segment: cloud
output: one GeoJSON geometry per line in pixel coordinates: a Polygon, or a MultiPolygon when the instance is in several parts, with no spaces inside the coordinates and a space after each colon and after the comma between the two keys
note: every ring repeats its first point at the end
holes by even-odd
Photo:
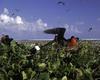
{"type": "MultiPolygon", "coordinates": [[[[31,22],[30,22],[26,20],[25,21],[25,17],[24,19],[20,16],[18,15],[14,17],[9,15],[10,14],[8,9],[6,8],[5,7],[3,13],[0,14],[0,34],[7,34],[13,37],[13,38],[20,39],[31,39],[36,38],[34,39],[39,38],[43,38],[41,39],[45,38],[49,38],[50,37],[46,34],[43,34],[43,32],[44,30],[49,28],[47,23],[45,22],[40,18],[35,21],[31,22]]],[[[66,33],[71,34],[78,34],[82,32],[78,29],[78,28],[77,26],[65,24],[64,26],[61,26],[66,28],[66,33]]]]}
{"type": "Polygon", "coordinates": [[[45,23],[41,20],[43,19],[39,19],[36,21],[39,26],[45,26],[46,28],[47,24],[48,23],[45,23]]]}
{"type": "Polygon", "coordinates": [[[19,16],[18,15],[15,19],[15,23],[18,24],[24,24],[24,22],[23,22],[21,17],[19,16]]]}
{"type": "Polygon", "coordinates": [[[47,23],[44,23],[42,19],[38,19],[36,22],[36,26],[37,25],[39,29],[43,30],[47,28],[47,23]]]}
{"type": "MultiPolygon", "coordinates": [[[[10,28],[15,27],[20,28],[25,27],[23,28],[24,30],[26,30],[24,29],[29,30],[30,26],[32,28],[34,28],[34,29],[30,29],[31,30],[35,30],[36,27],[36,29],[38,29],[42,30],[47,27],[47,23],[44,23],[42,19],[38,19],[37,21],[33,22],[32,23],[22,19],[22,17],[20,16],[13,17],[9,16],[9,12],[7,8],[4,8],[4,10],[2,14],[0,14],[0,25],[3,25],[10,26],[8,25],[12,26],[8,28],[10,28]],[[20,26],[21,27],[19,27],[19,26],[20,26]]],[[[21,29],[21,30],[22,30],[22,29],[21,29]]]]}
{"type": "Polygon", "coordinates": [[[4,12],[1,14],[0,15],[0,23],[3,24],[24,24],[22,18],[19,16],[14,17],[16,18],[9,16],[9,12],[7,8],[4,8],[4,12]]]}
{"type": "Polygon", "coordinates": [[[15,36],[18,36],[19,39],[19,36],[23,38],[24,37],[26,36],[27,37],[33,36],[31,35],[37,36],[37,33],[39,36],[42,32],[43,34],[43,30],[48,28],[47,23],[46,23],[41,19],[40,18],[35,21],[31,22],[28,21],[23,19],[22,17],[18,15],[14,17],[10,16],[9,14],[10,14],[8,9],[6,8],[5,7],[3,13],[0,14],[0,34],[7,34],[15,36]]]}
{"type": "Polygon", "coordinates": [[[66,28],[66,32],[71,34],[75,33],[73,34],[76,34],[82,33],[78,28],[77,26],[65,24],[64,27],[66,28]]]}

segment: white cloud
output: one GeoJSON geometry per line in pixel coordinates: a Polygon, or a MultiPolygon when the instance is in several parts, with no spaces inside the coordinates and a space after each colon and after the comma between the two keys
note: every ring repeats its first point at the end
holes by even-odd
{"type": "MultiPolygon", "coordinates": [[[[33,38],[34,36],[39,37],[36,35],[42,35],[44,30],[49,28],[47,24],[48,23],[46,23],[40,18],[33,22],[30,22],[24,19],[24,21],[22,17],[18,15],[14,17],[10,16],[9,14],[10,14],[7,8],[4,8],[3,14],[2,12],[0,15],[0,34],[6,34],[16,36],[18,38],[25,39],[25,37],[28,38],[33,38]]],[[[75,26],[66,24],[63,26],[61,26],[66,28],[66,32],[71,34],[76,33],[81,33],[77,27],[78,26],[75,26]]],[[[44,34],[44,37],[49,35],[44,34]]],[[[41,37],[42,39],[42,36],[38,36],[41,37]]]]}
{"type": "Polygon", "coordinates": [[[29,22],[25,20],[23,20],[21,16],[19,16],[13,17],[9,16],[9,12],[7,8],[4,8],[3,14],[2,12],[0,15],[0,28],[8,30],[11,30],[16,32],[22,31],[31,32],[35,33],[33,32],[41,31],[47,28],[47,23],[44,23],[42,19],[38,19],[38,20],[33,22],[29,22]],[[18,30],[19,31],[17,31],[17,30],[18,30]]]}
{"type": "Polygon", "coordinates": [[[14,17],[16,18],[9,16],[9,12],[7,8],[4,8],[4,12],[1,14],[0,15],[0,23],[5,24],[24,24],[22,18],[19,16],[14,17]]]}
{"type": "Polygon", "coordinates": [[[38,19],[36,22],[36,27],[37,25],[39,29],[43,30],[47,28],[47,23],[45,23],[41,20],[43,19],[38,19]]]}
{"type": "Polygon", "coordinates": [[[77,26],[65,24],[64,27],[66,28],[66,32],[69,33],[78,33],[78,34],[82,32],[78,29],[78,27],[77,26]]]}
{"type": "Polygon", "coordinates": [[[39,19],[35,22],[40,26],[44,26],[47,27],[47,23],[45,23],[41,20],[43,19],[39,19]]]}
{"type": "Polygon", "coordinates": [[[10,17],[4,14],[1,14],[0,17],[0,22],[4,23],[8,23],[10,21],[10,17]]]}
{"type": "Polygon", "coordinates": [[[21,17],[20,16],[16,16],[15,20],[16,24],[24,24],[24,22],[23,22],[21,17]]]}

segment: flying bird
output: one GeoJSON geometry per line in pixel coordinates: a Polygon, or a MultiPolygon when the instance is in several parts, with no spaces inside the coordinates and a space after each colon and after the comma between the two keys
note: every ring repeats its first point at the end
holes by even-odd
{"type": "Polygon", "coordinates": [[[71,10],[68,8],[67,9],[65,5],[67,4],[63,1],[60,1],[56,3],[59,4],[57,5],[64,6],[66,8],[65,11],[68,12],[71,10]]]}
{"type": "Polygon", "coordinates": [[[88,31],[90,31],[88,32],[92,31],[93,28],[91,26],[88,31]]]}
{"type": "Polygon", "coordinates": [[[56,4],[61,5],[65,5],[65,3],[61,1],[60,1],[56,4]]]}
{"type": "Polygon", "coordinates": [[[16,13],[12,13],[11,16],[14,16],[15,14],[16,13]]]}

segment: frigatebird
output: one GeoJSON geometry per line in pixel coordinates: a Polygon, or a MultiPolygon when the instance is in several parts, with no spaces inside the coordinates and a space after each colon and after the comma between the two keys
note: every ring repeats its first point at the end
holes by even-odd
{"type": "Polygon", "coordinates": [[[14,16],[15,14],[16,13],[12,13],[11,16],[14,16]]]}
{"type": "Polygon", "coordinates": [[[64,35],[66,29],[64,28],[51,28],[53,29],[48,29],[44,31],[45,33],[50,34],[57,34],[64,35]]]}
{"type": "Polygon", "coordinates": [[[48,29],[44,31],[45,33],[50,34],[54,34],[55,36],[54,41],[58,42],[58,44],[64,44],[64,41],[66,41],[65,37],[64,39],[64,34],[66,30],[65,28],[51,28],[53,29],[48,29]]]}
{"type": "Polygon", "coordinates": [[[88,32],[92,31],[93,28],[91,26],[88,31],[90,31],[88,32]]]}
{"type": "Polygon", "coordinates": [[[56,4],[60,5],[64,5],[66,4],[62,1],[60,1],[56,4]]]}

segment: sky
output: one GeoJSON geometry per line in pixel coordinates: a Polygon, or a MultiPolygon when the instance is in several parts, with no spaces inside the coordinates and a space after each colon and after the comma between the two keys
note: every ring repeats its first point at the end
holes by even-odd
{"type": "Polygon", "coordinates": [[[3,34],[7,34],[11,37],[15,39],[50,39],[54,38],[54,35],[50,34],[46,34],[43,32],[44,30],[58,27],[62,27],[66,28],[66,32],[64,36],[65,36],[66,39],[71,37],[72,35],[80,38],[81,39],[100,39],[100,0],[0,0],[0,36],[3,34]]]}

